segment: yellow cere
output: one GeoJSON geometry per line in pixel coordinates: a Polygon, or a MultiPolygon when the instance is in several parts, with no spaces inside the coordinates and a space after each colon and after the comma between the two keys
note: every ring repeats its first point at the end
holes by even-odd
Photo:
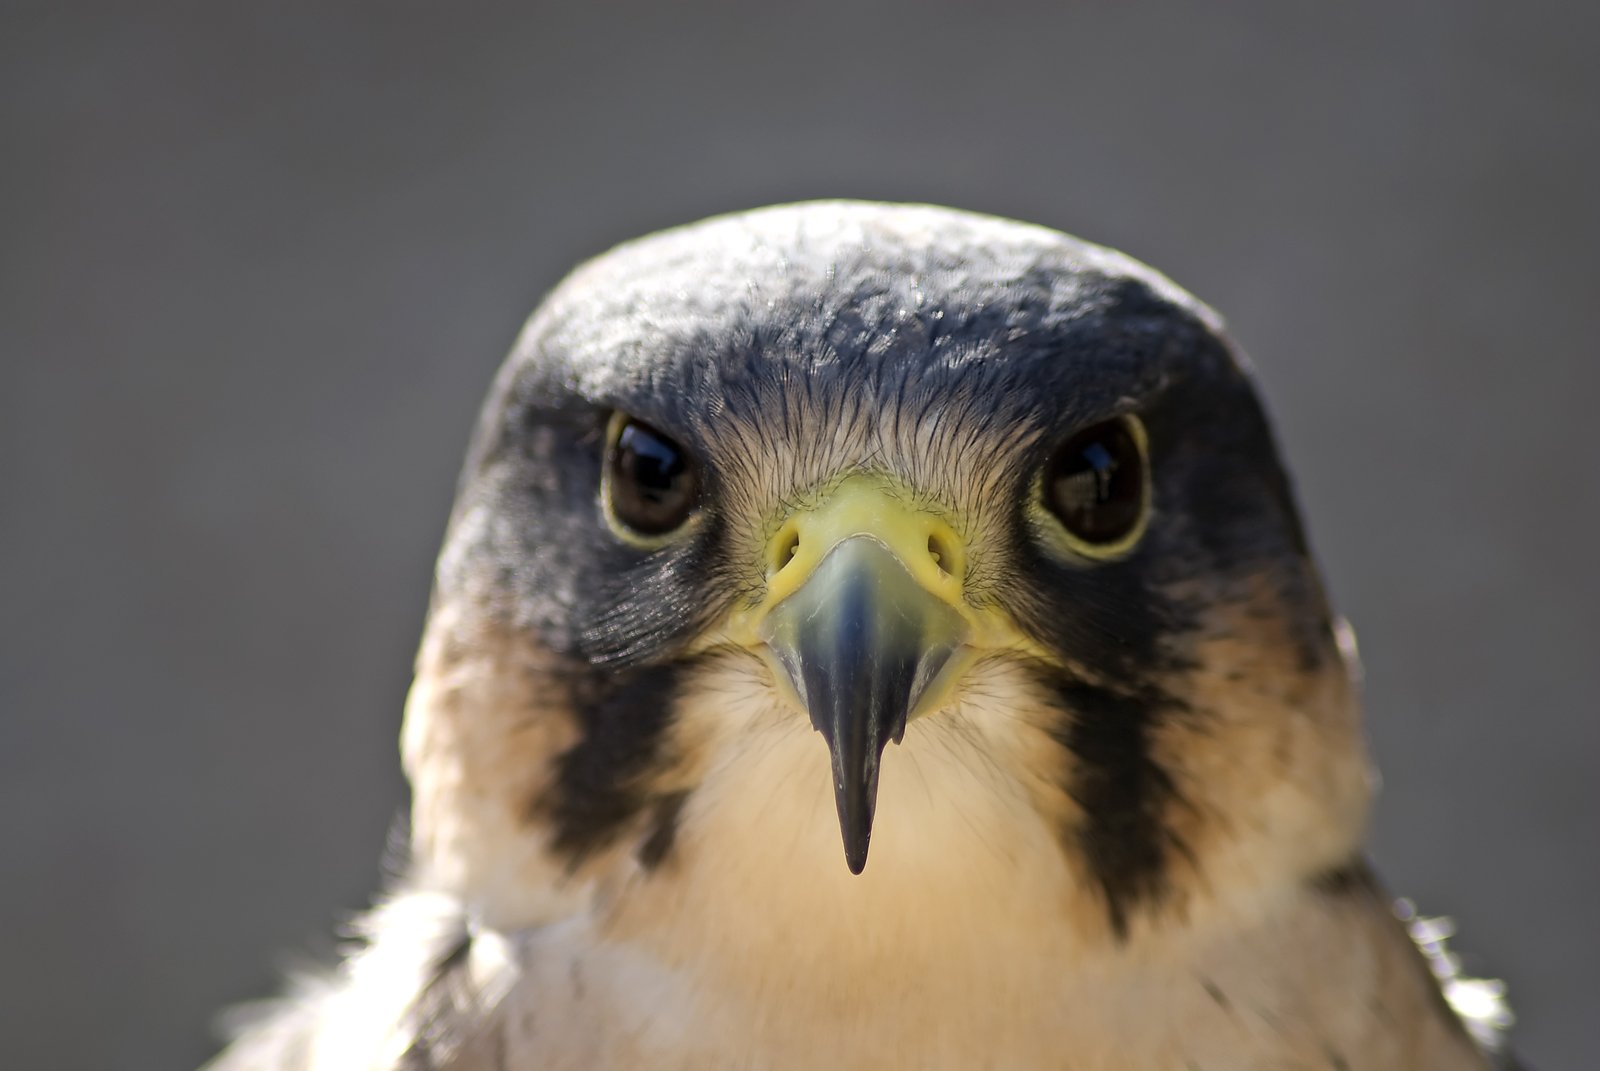
{"type": "Polygon", "coordinates": [[[879,474],[857,474],[847,478],[811,508],[799,510],[785,519],[763,549],[766,592],[759,602],[735,611],[728,623],[726,637],[745,647],[762,648],[761,625],[775,607],[805,586],[827,556],[844,541],[863,535],[881,544],[921,588],[955,611],[965,626],[964,655],[941,676],[946,684],[919,706],[919,713],[942,701],[973,657],[982,650],[1011,649],[1039,657],[1046,653],[1018,631],[1008,616],[995,606],[975,607],[963,596],[968,554],[967,543],[945,518],[913,503],[910,495],[879,474]]]}

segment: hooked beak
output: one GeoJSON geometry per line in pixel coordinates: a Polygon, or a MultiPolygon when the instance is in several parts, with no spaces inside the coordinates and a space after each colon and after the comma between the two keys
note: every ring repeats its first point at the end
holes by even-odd
{"type": "Polygon", "coordinates": [[[829,746],[836,802],[848,868],[858,875],[865,867],[873,824],[881,758],[888,741],[901,742],[908,719],[940,705],[959,670],[957,655],[971,636],[961,592],[962,545],[948,525],[927,513],[908,508],[863,476],[843,485],[818,509],[789,518],[770,549],[776,548],[766,599],[753,613],[755,639],[829,746]]]}

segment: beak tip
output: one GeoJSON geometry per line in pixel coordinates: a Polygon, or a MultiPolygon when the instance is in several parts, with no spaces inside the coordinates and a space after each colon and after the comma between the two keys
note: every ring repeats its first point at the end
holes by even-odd
{"type": "Polygon", "coordinates": [[[876,793],[875,777],[869,787],[864,797],[852,793],[840,793],[838,798],[840,826],[846,863],[852,875],[859,875],[863,872],[868,858],[872,826],[872,813],[874,809],[871,802],[876,793]]]}

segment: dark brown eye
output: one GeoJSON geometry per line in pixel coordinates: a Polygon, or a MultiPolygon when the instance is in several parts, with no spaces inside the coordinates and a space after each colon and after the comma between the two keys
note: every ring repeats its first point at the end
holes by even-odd
{"type": "Polygon", "coordinates": [[[1072,536],[1090,551],[1118,550],[1137,533],[1146,513],[1147,484],[1142,429],[1129,418],[1121,418],[1092,426],[1071,437],[1057,452],[1046,469],[1043,489],[1045,504],[1072,536]]]}
{"type": "Polygon", "coordinates": [[[608,488],[610,511],[615,520],[637,533],[648,536],[663,535],[679,527],[688,519],[698,501],[698,487],[694,470],[684,450],[670,438],[641,421],[628,418],[622,420],[608,455],[608,488]]]}

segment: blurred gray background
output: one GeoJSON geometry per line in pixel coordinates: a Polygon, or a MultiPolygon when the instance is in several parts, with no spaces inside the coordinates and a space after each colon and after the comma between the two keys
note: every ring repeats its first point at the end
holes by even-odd
{"type": "Polygon", "coordinates": [[[730,5],[185,5],[6,4],[0,17],[0,1027],[8,1068],[185,1068],[208,1055],[215,1009],[271,990],[279,967],[331,948],[330,933],[377,885],[387,830],[404,804],[394,738],[454,476],[481,393],[528,310],[573,261],[649,229],[765,202],[843,195],[942,202],[1035,220],[1127,249],[1219,306],[1259,365],[1336,598],[1358,625],[1367,659],[1371,737],[1386,777],[1374,848],[1393,886],[1459,921],[1468,967],[1508,978],[1521,1015],[1520,1048],[1544,1071],[1600,1063],[1596,824],[1600,808],[1600,464],[1596,445],[1600,7],[1590,3],[1166,3],[730,5]]]}

